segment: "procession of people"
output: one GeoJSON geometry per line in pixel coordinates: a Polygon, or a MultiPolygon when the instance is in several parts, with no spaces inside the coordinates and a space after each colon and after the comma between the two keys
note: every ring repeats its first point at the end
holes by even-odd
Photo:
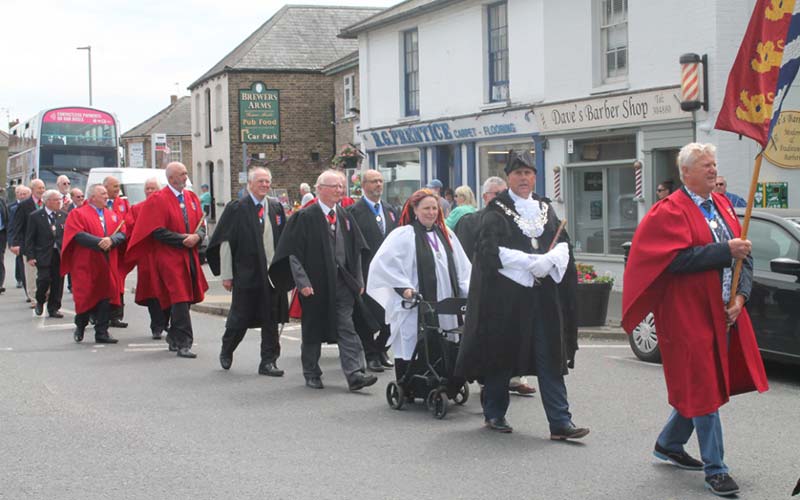
{"type": "MultiPolygon", "coordinates": [[[[224,329],[220,334],[219,365],[226,372],[234,367],[234,354],[251,327],[261,331],[259,374],[279,378],[292,367],[277,365],[281,354],[280,325],[289,322],[289,294],[295,289],[302,309],[300,367],[308,389],[325,389],[320,361],[323,344],[336,344],[344,378],[350,391],[360,391],[377,383],[376,374],[392,368],[397,381],[410,369],[419,339],[417,303],[455,297],[466,300],[466,314],[434,314],[429,320],[444,332],[459,332],[453,378],[482,385],[483,426],[502,435],[514,432],[507,416],[511,391],[530,396],[537,392],[522,376],[536,377],[551,440],[582,440],[591,430],[573,423],[565,377],[573,367],[578,346],[575,318],[575,264],[569,235],[550,201],[536,195],[536,163],[528,151],[509,151],[504,178],[489,177],[482,187],[483,208],[479,211],[471,188],[456,188],[455,208],[438,195],[443,183],[435,179],[409,197],[400,211],[383,197],[384,180],[379,170],[362,171],[363,198],[342,207],[347,184],[341,170],[323,170],[313,186],[316,196],[289,217],[280,202],[269,197],[273,175],[266,166],[249,169],[244,195],[225,206],[210,237],[206,254],[210,270],[233,296],[224,329]]],[[[714,146],[691,143],[678,156],[683,187],[660,199],[638,227],[626,272],[623,321],[628,329],[653,310],[658,322],[671,415],[655,443],[654,455],[684,469],[705,470],[707,487],[723,497],[739,491],[724,462],[719,408],[735,393],[767,390],[766,376],[746,310],[752,282],[751,244],[742,238],[730,199],[714,191],[718,180],[714,146]],[[697,432],[702,460],[689,456],[683,448],[693,431],[697,432]],[[731,295],[732,260],[744,259],[744,269],[731,295]]],[[[190,305],[202,302],[208,287],[198,252],[208,232],[208,202],[187,188],[187,167],[175,161],[166,166],[166,187],[153,178],[145,182],[145,201],[131,206],[121,193],[119,180],[111,176],[82,192],[61,178],[53,190],[37,179],[17,190],[14,208],[0,202],[0,234],[23,263],[22,275],[14,274],[37,316],[61,317],[64,276],[69,276],[75,315],[74,341],[80,344],[91,321],[96,343],[117,343],[108,328],[124,328],[125,276],[136,268],[135,304],[148,308],[152,340],[166,339],[169,349],[181,358],[196,358],[190,305]]]]}

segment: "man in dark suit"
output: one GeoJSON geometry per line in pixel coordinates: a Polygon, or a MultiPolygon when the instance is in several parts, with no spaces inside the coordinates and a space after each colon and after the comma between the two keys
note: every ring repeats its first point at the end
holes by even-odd
{"type": "Polygon", "coordinates": [[[59,312],[63,291],[63,279],[60,273],[60,255],[65,223],[67,214],[61,211],[61,194],[55,190],[47,190],[43,196],[44,207],[36,210],[30,214],[26,227],[24,254],[29,265],[37,270],[37,274],[35,298],[35,309],[36,315],[41,315],[46,301],[49,316],[55,318],[62,318],[63,314],[59,312]]]}
{"type": "Polygon", "coordinates": [[[0,294],[5,292],[4,284],[5,278],[5,272],[4,256],[7,244],[10,224],[8,207],[4,199],[0,196],[0,294]]]}
{"type": "Polygon", "coordinates": [[[15,225],[14,223],[15,215],[21,203],[30,196],[31,192],[27,186],[21,185],[15,186],[15,194],[16,200],[8,206],[9,216],[7,230],[7,243],[11,252],[16,255],[15,262],[15,270],[16,288],[23,288],[24,279],[24,261],[23,257],[20,253],[18,247],[14,247],[14,231],[15,225]]]}
{"type": "MultiPolygon", "coordinates": [[[[45,185],[43,181],[39,179],[33,179],[30,184],[31,196],[20,203],[15,214],[13,229],[14,236],[11,248],[12,252],[21,256],[26,254],[25,243],[27,225],[30,214],[36,210],[43,207],[42,199],[41,198],[45,191],[45,185]]],[[[24,284],[28,302],[35,300],[36,273],[33,267],[24,271],[24,284]]]]}
{"type": "Polygon", "coordinates": [[[241,199],[231,201],[224,209],[207,249],[207,259],[213,273],[222,277],[224,289],[233,293],[219,358],[222,369],[229,370],[232,364],[233,353],[242,340],[248,328],[261,328],[261,361],[257,372],[262,375],[280,377],[285,373],[275,365],[280,353],[278,323],[288,322],[288,302],[287,295],[276,290],[269,280],[268,269],[274,257],[277,244],[286,221],[282,206],[278,201],[268,199],[267,194],[271,187],[271,173],[267,168],[257,167],[248,172],[247,194],[241,199]]]}
{"type": "MultiPolygon", "coordinates": [[[[387,235],[397,227],[399,216],[395,208],[381,200],[384,182],[381,172],[374,170],[366,170],[361,178],[364,195],[361,200],[348,208],[369,247],[369,252],[362,255],[362,266],[366,284],[368,280],[368,269],[373,257],[387,235]]],[[[368,370],[375,372],[381,372],[393,365],[386,353],[386,343],[390,335],[389,325],[384,323],[384,309],[368,295],[363,295],[363,302],[366,307],[354,307],[354,324],[364,347],[368,370]],[[376,330],[380,330],[377,337],[374,336],[376,330]]]]}

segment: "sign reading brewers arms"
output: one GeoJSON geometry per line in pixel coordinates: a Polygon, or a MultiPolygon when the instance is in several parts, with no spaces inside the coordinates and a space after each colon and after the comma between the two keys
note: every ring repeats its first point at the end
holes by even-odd
{"type": "Polygon", "coordinates": [[[661,89],[607,96],[590,99],[564,102],[547,105],[535,106],[534,111],[540,133],[557,132],[600,127],[604,128],[674,120],[690,120],[693,114],[682,111],[680,107],[680,87],[671,87],[661,89]]]}
{"type": "Polygon", "coordinates": [[[242,143],[280,143],[280,123],[279,100],[279,90],[267,89],[263,82],[254,82],[249,89],[239,89],[240,139],[242,143]]]}

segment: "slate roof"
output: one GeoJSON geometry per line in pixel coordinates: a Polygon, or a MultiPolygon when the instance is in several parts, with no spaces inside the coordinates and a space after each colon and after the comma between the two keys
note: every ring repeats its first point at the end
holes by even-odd
{"type": "Polygon", "coordinates": [[[143,122],[135,126],[130,130],[122,134],[122,138],[149,136],[154,133],[163,133],[174,136],[177,135],[191,136],[191,100],[190,96],[185,96],[180,98],[173,104],[171,104],[143,122]]]}
{"type": "Polygon", "coordinates": [[[346,39],[357,38],[359,33],[406,19],[414,17],[438,10],[453,4],[459,3],[464,0],[406,0],[365,19],[356,22],[342,29],[339,36],[346,39]]]}
{"type": "Polygon", "coordinates": [[[358,66],[359,58],[359,51],[355,50],[345,56],[330,63],[323,68],[323,73],[327,75],[335,74],[346,69],[349,69],[358,66]]]}
{"type": "Polygon", "coordinates": [[[347,40],[336,37],[342,29],[378,13],[384,9],[365,7],[343,7],[300,5],[286,5],[221,60],[188,87],[190,90],[207,80],[226,71],[320,71],[330,62],[338,59],[358,49],[357,40],[347,40]]]}

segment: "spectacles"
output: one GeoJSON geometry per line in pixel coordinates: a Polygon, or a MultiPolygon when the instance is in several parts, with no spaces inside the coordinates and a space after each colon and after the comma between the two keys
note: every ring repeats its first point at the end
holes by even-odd
{"type": "Polygon", "coordinates": [[[666,188],[657,188],[657,192],[661,192],[668,191],[668,189],[666,188]]]}
{"type": "Polygon", "coordinates": [[[724,186],[727,184],[725,183],[716,183],[716,186],[724,186]]]}
{"type": "Polygon", "coordinates": [[[320,184],[318,185],[324,187],[335,188],[344,189],[344,186],[341,184],[320,184]]]}

